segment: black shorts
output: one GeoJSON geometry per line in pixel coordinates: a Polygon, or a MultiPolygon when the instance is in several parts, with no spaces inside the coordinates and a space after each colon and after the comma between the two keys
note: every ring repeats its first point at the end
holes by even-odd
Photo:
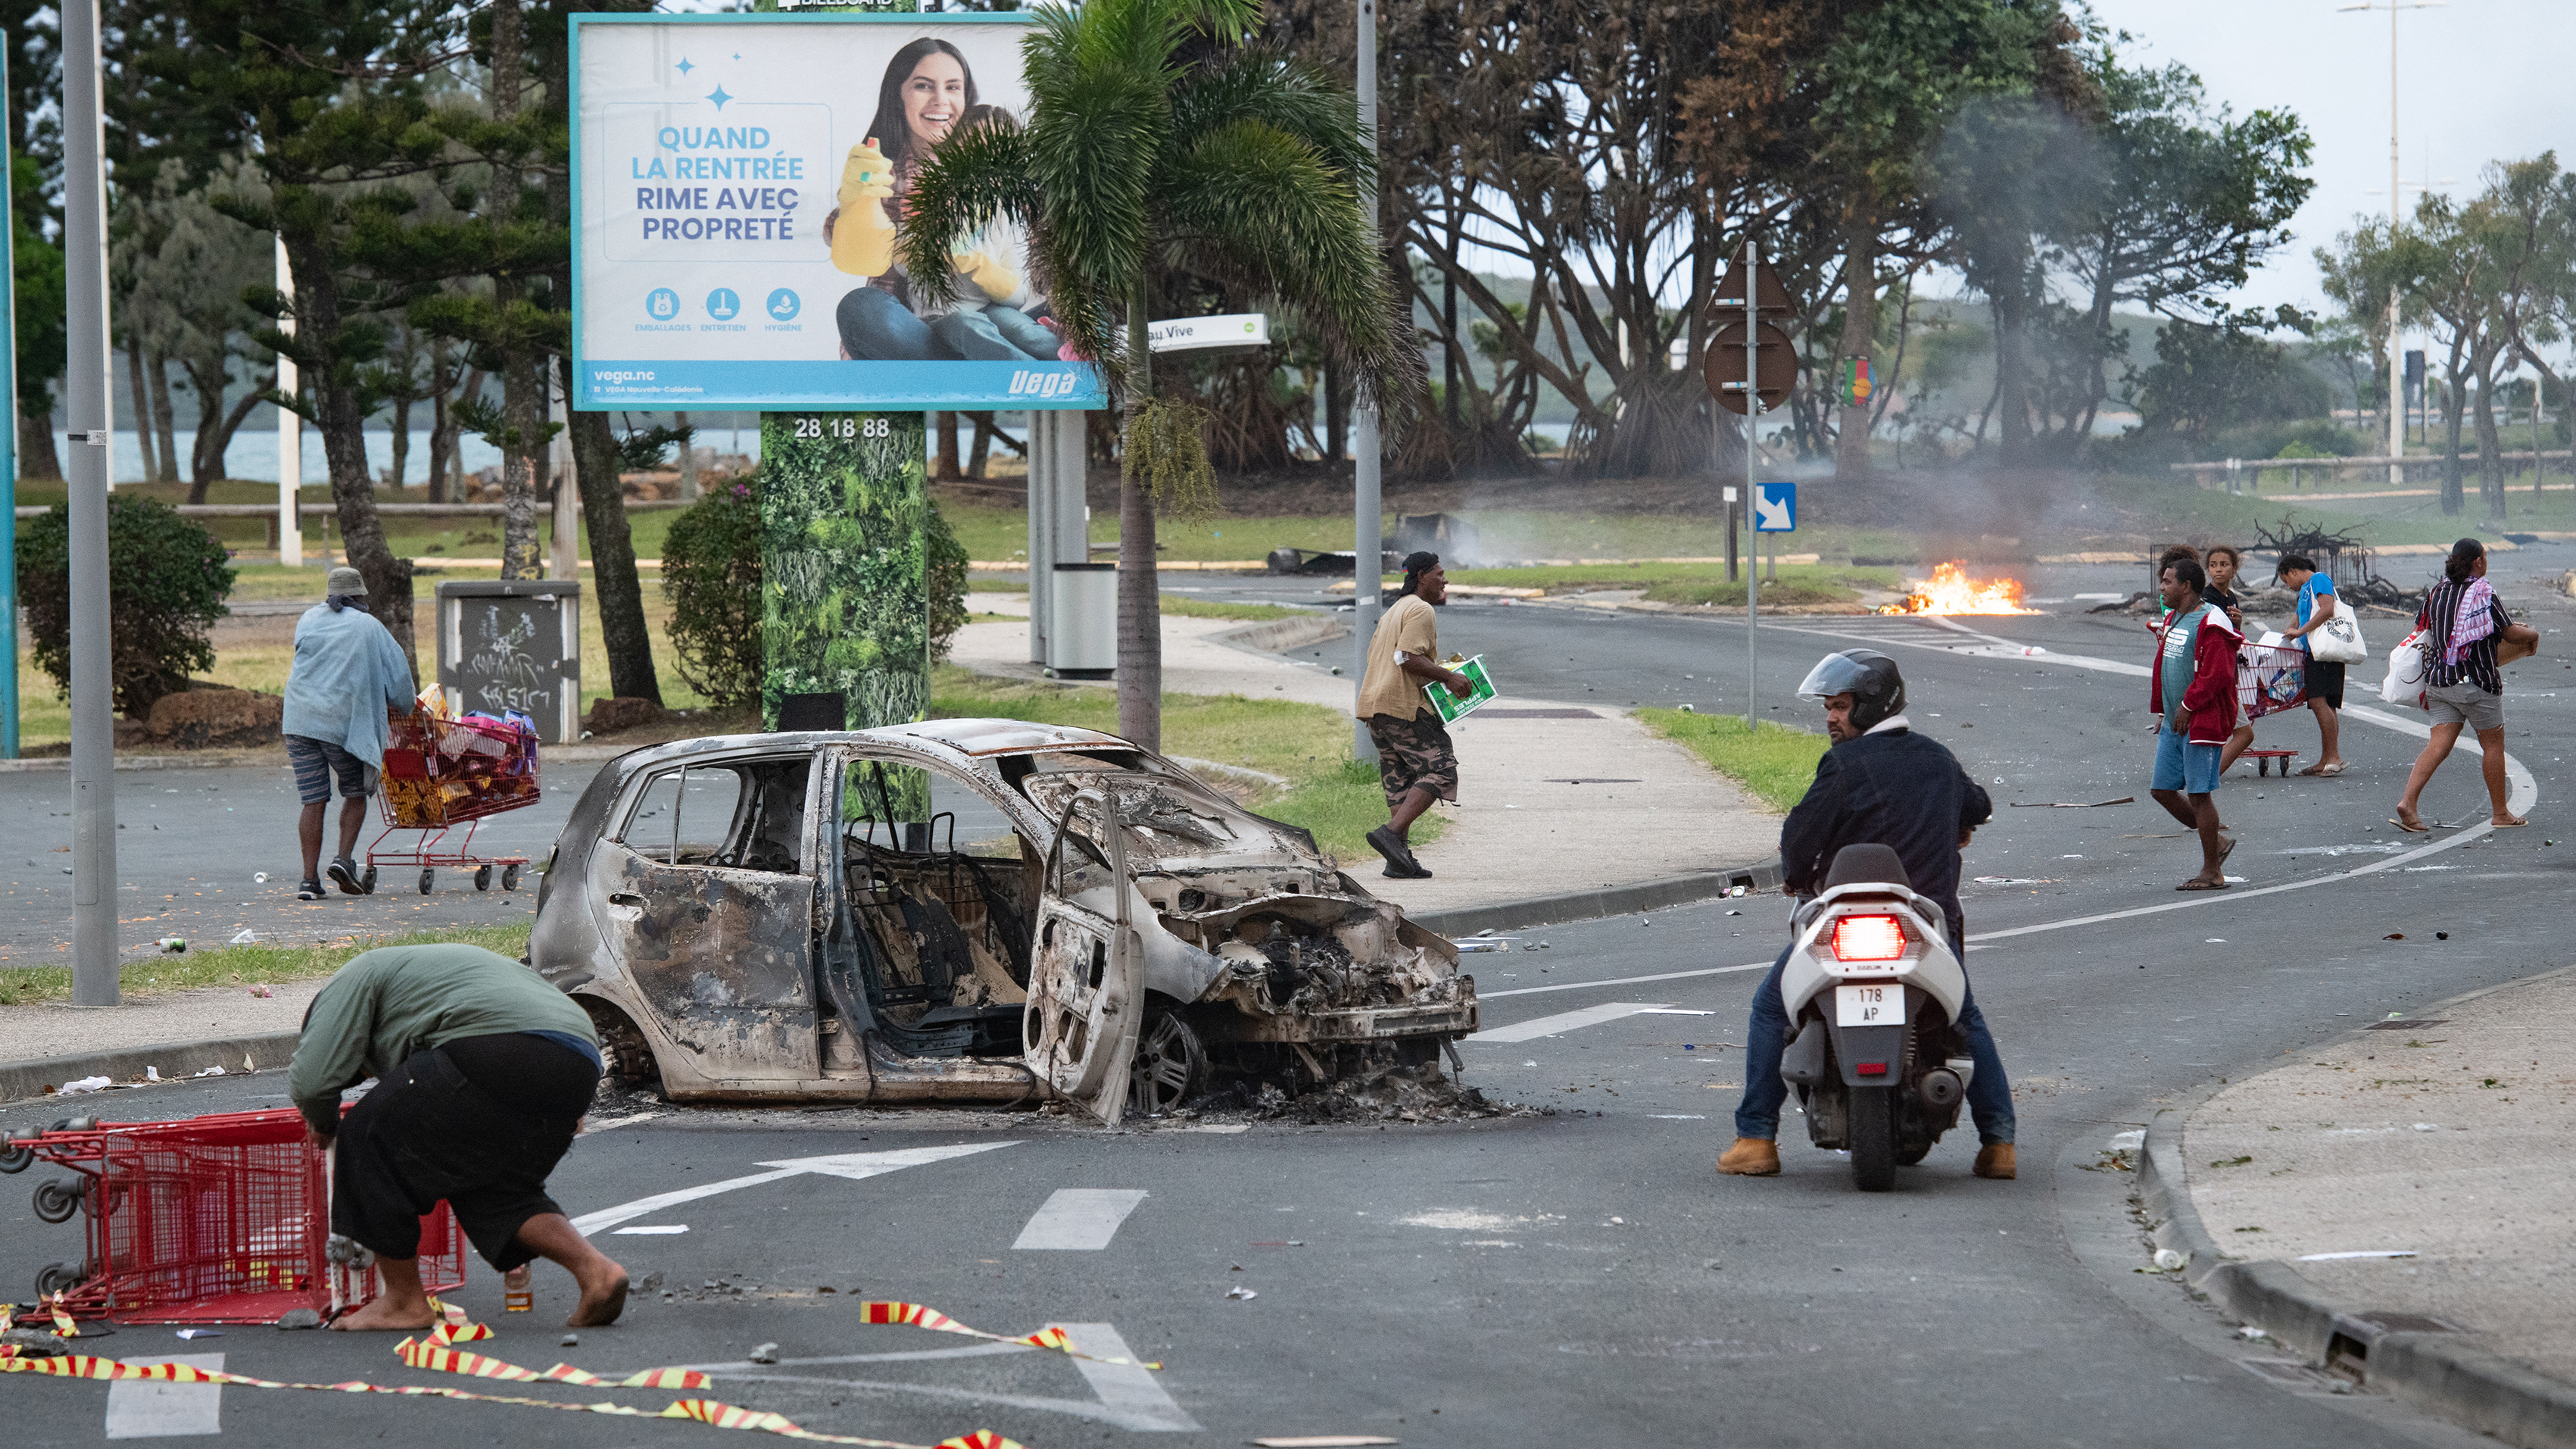
{"type": "Polygon", "coordinates": [[[388,1258],[414,1258],[419,1252],[419,1218],[446,1199],[482,1258],[505,1273],[536,1256],[516,1239],[520,1226],[534,1216],[562,1211],[545,1191],[547,1177],[566,1152],[595,1091],[599,1068],[566,1046],[536,1035],[512,1033],[467,1038],[416,1053],[371,1090],[342,1118],[333,1153],[332,1230],[388,1258]]]}
{"type": "Polygon", "coordinates": [[[2346,672],[2346,664],[2339,662],[2321,662],[2311,658],[2304,667],[2305,690],[2310,700],[2322,700],[2331,708],[2339,711],[2343,706],[2346,672]]]}

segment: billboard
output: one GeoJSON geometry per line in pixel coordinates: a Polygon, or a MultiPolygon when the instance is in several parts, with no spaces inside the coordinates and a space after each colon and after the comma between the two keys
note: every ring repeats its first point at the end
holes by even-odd
{"type": "Polygon", "coordinates": [[[957,291],[918,285],[892,260],[914,174],[949,136],[1027,120],[1020,44],[1031,17],[1016,13],[920,15],[827,12],[724,15],[574,14],[574,405],[585,409],[958,410],[1104,407],[1097,369],[1067,357],[1019,226],[1002,221],[950,242],[957,291]]]}

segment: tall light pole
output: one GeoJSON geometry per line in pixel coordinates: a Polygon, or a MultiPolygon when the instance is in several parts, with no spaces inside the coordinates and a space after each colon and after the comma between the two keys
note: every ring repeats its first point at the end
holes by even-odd
{"type": "MultiPolygon", "coordinates": [[[[1381,530],[1380,413],[1373,391],[1365,378],[1357,379],[1353,439],[1355,489],[1354,606],[1354,656],[1353,681],[1355,705],[1367,672],[1370,646],[1380,611],[1383,547],[1381,530]]],[[[1356,87],[1360,127],[1374,158],[1378,117],[1376,74],[1375,0],[1357,0],[1357,48],[1356,87]]],[[[1378,755],[1364,719],[1354,722],[1354,758],[1360,762],[1374,762],[1378,755]]],[[[1379,220],[1377,193],[1373,183],[1362,202],[1373,235],[1379,220]]]]}
{"type": "MultiPolygon", "coordinates": [[[[2390,92],[2391,104],[2390,169],[2391,237],[2402,224],[2402,190],[2400,182],[2398,12],[2411,9],[2443,8],[2446,0],[2372,0],[2368,3],[2338,6],[2340,12],[2388,11],[2390,18],[2390,92]]],[[[2389,371],[2386,414],[2388,454],[2392,460],[2390,484],[2403,486],[2404,419],[2400,365],[2402,357],[2402,315],[2399,292],[2393,287],[2388,301],[2386,322],[2389,371]]]]}
{"type": "Polygon", "coordinates": [[[63,44],[65,161],[63,179],[67,313],[67,400],[72,444],[66,462],[70,540],[70,644],[74,902],[73,917],[73,1005],[81,1007],[115,1006],[119,1000],[114,828],[112,683],[110,672],[108,505],[110,438],[109,316],[99,0],[64,0],[59,7],[63,44]]]}

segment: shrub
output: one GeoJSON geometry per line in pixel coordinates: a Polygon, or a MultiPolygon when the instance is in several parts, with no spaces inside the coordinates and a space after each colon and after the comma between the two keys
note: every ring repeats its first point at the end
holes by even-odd
{"type": "MultiPolygon", "coordinates": [[[[145,718],[158,698],[187,689],[188,673],[212,669],[216,656],[206,628],[229,612],[225,600],[236,576],[222,543],[167,504],[142,496],[112,493],[108,496],[111,669],[116,708],[130,718],[145,718]]],[[[18,541],[20,603],[33,643],[34,660],[67,696],[70,670],[70,532],[67,505],[58,505],[32,523],[18,541]]]]}
{"type": "Polygon", "coordinates": [[[712,489],[671,523],[662,551],[662,585],[674,609],[669,632],[680,676],[702,697],[720,707],[742,707],[759,702],[764,668],[760,508],[755,477],[712,489]]]}
{"type": "MultiPolygon", "coordinates": [[[[759,703],[764,672],[761,532],[757,475],[710,492],[673,521],[663,547],[662,583],[674,611],[669,633],[682,679],[710,703],[731,708],[759,703]]],[[[945,660],[955,631],[966,622],[965,593],[969,556],[933,503],[925,511],[929,650],[933,660],[945,660]]]]}

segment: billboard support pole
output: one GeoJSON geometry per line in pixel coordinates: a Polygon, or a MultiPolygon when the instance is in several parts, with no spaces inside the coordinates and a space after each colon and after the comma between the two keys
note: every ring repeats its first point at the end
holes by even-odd
{"type": "MultiPolygon", "coordinates": [[[[14,338],[13,190],[7,183],[11,165],[7,129],[0,125],[0,376],[4,376],[11,425],[0,431],[0,515],[12,523],[6,535],[0,535],[0,759],[14,759],[19,756],[20,706],[17,660],[16,564],[15,547],[17,385],[14,338]]],[[[0,96],[7,95],[8,57],[0,48],[0,96]]]]}
{"type": "Polygon", "coordinates": [[[67,401],[72,443],[66,469],[70,542],[70,647],[73,847],[73,1006],[111,1007],[120,1003],[116,902],[109,548],[111,405],[100,15],[98,0],[69,0],[61,6],[66,156],[63,171],[68,350],[67,401]]]}
{"type": "MultiPolygon", "coordinates": [[[[1355,492],[1354,511],[1354,714],[1367,672],[1371,645],[1380,611],[1383,567],[1380,459],[1380,413],[1373,389],[1361,378],[1355,403],[1352,432],[1355,492]]],[[[1377,49],[1375,0],[1357,0],[1357,48],[1356,89],[1360,129],[1374,157],[1377,149],[1377,49]]],[[[1364,719],[1354,719],[1354,760],[1373,764],[1379,756],[1364,719]]],[[[1373,189],[1362,203],[1372,233],[1379,219],[1378,196],[1373,189]]]]}

